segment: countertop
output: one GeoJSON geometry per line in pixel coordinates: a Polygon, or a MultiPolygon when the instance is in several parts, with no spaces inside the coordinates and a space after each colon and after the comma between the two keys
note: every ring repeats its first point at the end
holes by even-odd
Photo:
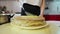
{"type": "MultiPolygon", "coordinates": [[[[10,29],[12,28],[10,23],[8,23],[6,24],[0,25],[0,34],[20,34],[20,33],[17,29],[13,30],[10,29]],[[15,32],[15,30],[16,30],[16,31],[15,32]]],[[[48,21],[47,22],[50,26],[51,30],[51,34],[60,34],[60,26],[59,28],[60,24],[59,22],[60,22],[60,21],[48,21]]]]}

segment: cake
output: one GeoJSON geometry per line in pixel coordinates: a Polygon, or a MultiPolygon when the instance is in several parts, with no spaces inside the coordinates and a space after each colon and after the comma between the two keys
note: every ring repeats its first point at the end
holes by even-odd
{"type": "Polygon", "coordinates": [[[42,26],[46,24],[45,19],[43,17],[37,16],[18,16],[13,18],[12,19],[12,23],[13,21],[12,25],[13,24],[24,27],[33,27],[42,26]]]}

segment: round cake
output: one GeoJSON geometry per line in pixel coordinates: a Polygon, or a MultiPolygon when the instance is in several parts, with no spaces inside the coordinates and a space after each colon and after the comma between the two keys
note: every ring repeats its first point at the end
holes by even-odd
{"type": "Polygon", "coordinates": [[[13,24],[24,27],[33,27],[42,26],[46,24],[45,19],[43,17],[37,16],[18,16],[13,18],[12,19],[12,23],[13,21],[12,25],[13,24]]]}

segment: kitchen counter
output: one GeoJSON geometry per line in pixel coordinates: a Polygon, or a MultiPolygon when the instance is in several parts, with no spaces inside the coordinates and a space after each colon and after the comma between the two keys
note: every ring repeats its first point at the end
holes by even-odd
{"type": "MultiPolygon", "coordinates": [[[[12,28],[10,23],[8,23],[6,24],[0,25],[0,34],[20,34],[19,29],[18,31],[16,27],[15,30],[10,29],[12,28]]],[[[59,30],[60,27],[57,26],[60,26],[60,22],[59,24],[60,21],[48,21],[46,22],[50,25],[51,31],[52,34],[60,34],[59,31],[60,33],[60,28],[59,30]]]]}

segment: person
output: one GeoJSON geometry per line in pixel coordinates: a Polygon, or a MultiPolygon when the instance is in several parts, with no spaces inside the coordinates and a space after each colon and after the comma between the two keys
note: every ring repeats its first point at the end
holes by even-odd
{"type": "Polygon", "coordinates": [[[43,16],[44,11],[45,7],[45,0],[31,0],[33,1],[29,0],[24,0],[27,1],[23,3],[21,11],[21,16],[28,16],[32,15],[35,16],[33,15],[38,16],[43,16]]]}

